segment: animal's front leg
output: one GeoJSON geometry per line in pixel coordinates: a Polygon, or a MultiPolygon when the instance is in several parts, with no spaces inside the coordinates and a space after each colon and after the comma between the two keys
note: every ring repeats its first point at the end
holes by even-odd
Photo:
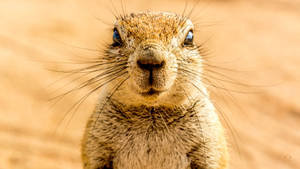
{"type": "Polygon", "coordinates": [[[227,147],[223,145],[226,144],[223,139],[220,144],[216,145],[209,145],[195,146],[188,155],[188,156],[191,160],[191,169],[227,169],[228,157],[227,147]]]}
{"type": "Polygon", "coordinates": [[[113,160],[112,153],[110,149],[104,146],[98,145],[100,146],[92,146],[90,142],[87,145],[85,142],[82,148],[82,152],[83,168],[86,169],[113,169],[113,160]]]}
{"type": "Polygon", "coordinates": [[[110,149],[104,146],[99,145],[97,146],[93,146],[89,141],[88,145],[87,143],[83,143],[82,152],[83,168],[86,169],[113,169],[113,160],[112,153],[110,149]]]}
{"type": "Polygon", "coordinates": [[[83,164],[83,168],[86,169],[113,169],[113,150],[111,146],[103,140],[100,140],[99,138],[88,132],[86,132],[82,141],[82,148],[81,152],[83,164]]]}

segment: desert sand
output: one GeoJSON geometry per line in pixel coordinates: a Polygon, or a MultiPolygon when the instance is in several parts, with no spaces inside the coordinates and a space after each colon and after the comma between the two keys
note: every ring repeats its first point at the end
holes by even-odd
{"type": "MultiPolygon", "coordinates": [[[[79,81],[70,82],[74,77],[64,77],[64,74],[49,70],[63,70],[75,65],[66,63],[80,58],[85,59],[99,56],[105,44],[111,42],[112,27],[114,22],[114,14],[123,13],[121,1],[79,0],[75,1],[67,0],[0,0],[0,169],[81,169],[80,150],[80,143],[86,121],[97,101],[97,93],[92,94],[76,111],[69,111],[74,105],[89,89],[86,88],[76,91],[60,100],[48,100],[79,85],[79,81]]],[[[195,6],[191,17],[197,26],[196,38],[199,43],[203,43],[209,54],[207,59],[211,65],[218,65],[209,67],[206,75],[215,83],[209,88],[227,132],[231,156],[230,169],[295,169],[300,168],[300,12],[300,0],[203,0],[198,4],[188,0],[186,13],[195,6]]],[[[185,0],[165,1],[161,0],[148,1],[124,0],[125,12],[134,12],[148,10],[182,12],[185,5],[185,0]]]]}

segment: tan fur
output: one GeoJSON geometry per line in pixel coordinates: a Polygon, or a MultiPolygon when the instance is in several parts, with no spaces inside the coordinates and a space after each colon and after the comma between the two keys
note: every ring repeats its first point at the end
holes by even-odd
{"type": "Polygon", "coordinates": [[[102,90],[99,102],[87,125],[82,144],[82,157],[84,164],[84,169],[102,169],[106,168],[121,169],[226,169],[228,157],[226,143],[223,129],[204,85],[201,81],[202,63],[202,58],[196,46],[188,47],[183,47],[182,44],[187,34],[193,27],[192,21],[185,17],[171,13],[151,12],[144,12],[136,14],[127,15],[117,19],[115,26],[120,33],[123,43],[118,47],[109,46],[103,59],[109,61],[126,62],[125,73],[110,83],[102,90]],[[140,68],[137,63],[142,57],[148,57],[150,52],[151,57],[156,57],[166,63],[161,69],[153,69],[150,76],[148,71],[140,68]],[[144,94],[152,88],[159,92],[152,95],[144,94]],[[185,68],[191,70],[194,74],[181,70],[185,68]],[[149,85],[149,78],[153,79],[149,85]]]}

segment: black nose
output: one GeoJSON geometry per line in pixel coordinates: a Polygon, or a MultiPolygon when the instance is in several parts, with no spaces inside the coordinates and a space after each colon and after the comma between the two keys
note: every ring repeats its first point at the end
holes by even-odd
{"type": "Polygon", "coordinates": [[[137,61],[137,65],[142,69],[147,70],[159,69],[164,67],[166,63],[163,58],[160,52],[152,49],[147,49],[141,54],[137,61]]]}
{"type": "Polygon", "coordinates": [[[165,61],[158,61],[156,62],[155,60],[155,62],[144,60],[138,60],[137,62],[138,66],[142,69],[148,70],[159,69],[163,67],[164,67],[165,63],[165,61]]]}

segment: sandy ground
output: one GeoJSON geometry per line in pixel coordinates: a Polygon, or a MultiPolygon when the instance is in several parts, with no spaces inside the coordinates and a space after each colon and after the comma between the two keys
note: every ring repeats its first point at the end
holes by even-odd
{"type": "MultiPolygon", "coordinates": [[[[47,101],[52,97],[75,86],[76,82],[66,85],[71,79],[67,78],[57,81],[63,74],[49,71],[47,69],[61,69],[70,65],[61,63],[76,57],[94,57],[98,55],[97,51],[81,48],[101,49],[102,43],[110,41],[114,9],[110,1],[82,0],[73,1],[69,0],[1,0],[0,5],[0,169],[81,169],[80,154],[80,141],[86,121],[96,101],[97,95],[92,95],[76,112],[66,113],[82,94],[86,93],[86,88],[60,101],[56,104],[47,101]],[[55,91],[59,86],[63,87],[55,91]]],[[[211,74],[211,78],[215,78],[215,83],[219,85],[218,89],[211,88],[212,96],[219,110],[220,116],[226,127],[230,144],[232,169],[295,169],[300,168],[300,62],[300,0],[216,0],[199,2],[198,6],[189,1],[188,11],[196,5],[192,17],[197,24],[198,32],[196,37],[199,42],[204,42],[211,55],[209,59],[211,63],[225,68],[212,68],[217,74],[211,74]]],[[[185,1],[140,1],[126,0],[126,11],[155,10],[163,10],[179,12],[183,10],[185,1]]],[[[118,12],[122,11],[119,1],[115,0],[115,6],[118,12]]]]}

